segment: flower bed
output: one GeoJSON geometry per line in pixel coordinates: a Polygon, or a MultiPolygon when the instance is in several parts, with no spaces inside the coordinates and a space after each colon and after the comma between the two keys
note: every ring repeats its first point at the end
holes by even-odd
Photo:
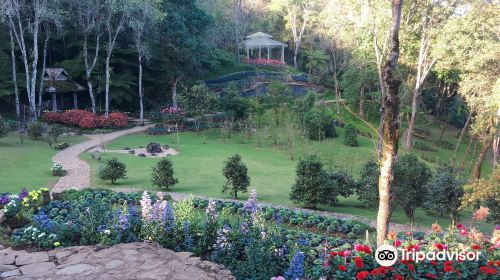
{"type": "Polygon", "coordinates": [[[359,240],[335,238],[283,227],[278,217],[286,217],[290,220],[302,215],[289,213],[277,215],[283,209],[265,208],[258,204],[255,190],[246,203],[197,200],[186,200],[173,203],[161,194],[119,193],[91,190],[63,192],[60,200],[41,203],[44,191],[0,196],[0,207],[7,211],[9,219],[22,216],[25,223],[17,223],[11,237],[12,243],[19,246],[31,246],[41,248],[78,245],[103,244],[108,245],[139,240],[147,240],[157,242],[165,247],[179,251],[190,251],[203,258],[225,265],[239,279],[324,279],[498,279],[500,263],[500,227],[493,234],[493,239],[487,240],[476,230],[460,227],[445,233],[436,225],[433,232],[418,240],[409,234],[398,235],[391,233],[386,243],[411,251],[471,250],[482,253],[477,262],[473,261],[399,261],[391,267],[381,267],[375,262],[372,244],[364,244],[359,240]],[[277,222],[266,221],[267,217],[273,217],[277,222]]]}
{"type": "Polygon", "coordinates": [[[42,118],[45,122],[52,123],[61,123],[86,129],[105,128],[122,128],[128,125],[128,118],[126,114],[118,112],[114,112],[109,114],[107,118],[104,115],[98,116],[91,112],[83,110],[69,110],[62,113],[52,112],[43,112],[42,118]]]}

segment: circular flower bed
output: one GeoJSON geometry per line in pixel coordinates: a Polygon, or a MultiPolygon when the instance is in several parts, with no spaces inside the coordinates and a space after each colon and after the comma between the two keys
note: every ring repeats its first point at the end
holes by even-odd
{"type": "Polygon", "coordinates": [[[149,143],[146,148],[146,150],[147,152],[152,154],[155,153],[162,153],[163,151],[160,144],[158,143],[149,143]]]}

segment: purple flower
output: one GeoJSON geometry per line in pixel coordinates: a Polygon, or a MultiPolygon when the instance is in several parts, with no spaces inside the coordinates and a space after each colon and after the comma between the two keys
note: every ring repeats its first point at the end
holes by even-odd
{"type": "Polygon", "coordinates": [[[22,201],[25,197],[27,197],[29,193],[28,192],[27,190],[23,188],[21,192],[20,192],[18,197],[18,201],[22,201]]]}
{"type": "Polygon", "coordinates": [[[8,204],[10,201],[10,199],[8,195],[4,195],[0,197],[0,205],[3,205],[1,206],[8,204]]]}
{"type": "Polygon", "coordinates": [[[165,231],[168,233],[173,229],[175,221],[175,218],[173,210],[169,203],[166,201],[162,201],[160,205],[159,204],[160,212],[160,216],[161,222],[165,231]]]}
{"type": "Polygon", "coordinates": [[[290,266],[286,272],[285,275],[287,279],[298,280],[296,279],[301,279],[304,275],[304,260],[305,258],[304,253],[299,251],[293,257],[291,261],[290,266]]]}
{"type": "Polygon", "coordinates": [[[121,229],[125,230],[129,228],[128,214],[121,211],[118,217],[118,221],[121,229]]]}

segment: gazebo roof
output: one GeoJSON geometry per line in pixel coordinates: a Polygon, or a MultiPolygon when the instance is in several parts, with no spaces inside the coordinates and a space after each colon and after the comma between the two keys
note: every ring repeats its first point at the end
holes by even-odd
{"type": "Polygon", "coordinates": [[[77,83],[70,78],[68,73],[62,68],[47,68],[44,73],[43,76],[45,86],[44,91],[49,92],[53,91],[54,89],[58,92],[64,92],[85,91],[86,88],[77,83]]]}
{"type": "Polygon", "coordinates": [[[264,37],[254,37],[256,38],[251,38],[244,41],[242,43],[245,47],[246,48],[270,47],[287,47],[288,45],[272,39],[264,37]]]}
{"type": "Polygon", "coordinates": [[[245,37],[248,39],[249,39],[261,37],[271,39],[273,38],[273,36],[262,32],[258,32],[254,33],[245,37]]]}

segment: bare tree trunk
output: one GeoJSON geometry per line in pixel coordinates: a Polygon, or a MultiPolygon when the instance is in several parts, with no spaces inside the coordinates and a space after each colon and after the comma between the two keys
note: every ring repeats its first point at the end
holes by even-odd
{"type": "Polygon", "coordinates": [[[390,50],[387,63],[384,67],[384,82],[387,89],[387,94],[383,101],[382,126],[382,138],[383,142],[382,151],[382,155],[378,188],[379,192],[379,207],[377,217],[377,244],[381,246],[387,237],[391,216],[391,203],[393,199],[391,192],[391,185],[393,181],[393,166],[397,157],[399,136],[398,131],[398,112],[399,107],[398,88],[401,82],[394,78],[393,73],[398,64],[399,52],[399,31],[401,15],[402,0],[392,0],[392,18],[390,38],[390,50]]]}
{"type": "Polygon", "coordinates": [[[16,116],[19,118],[21,114],[20,113],[19,95],[19,91],[17,81],[16,61],[15,56],[15,51],[14,38],[12,32],[12,28],[11,26],[9,31],[10,39],[11,52],[12,68],[12,78],[14,86],[15,100],[16,112],[16,116]]]}
{"type": "Polygon", "coordinates": [[[365,119],[364,109],[364,105],[365,99],[364,101],[365,90],[365,86],[363,85],[362,84],[360,88],[359,107],[359,114],[362,119],[365,119]]]}
{"type": "Polygon", "coordinates": [[[412,105],[411,107],[412,109],[408,125],[408,128],[406,138],[405,148],[408,150],[412,149],[413,143],[413,136],[414,126],[416,118],[416,114],[418,105],[418,98],[419,92],[418,94],[418,89],[414,89],[413,94],[412,101],[412,105]]]}
{"type": "Polygon", "coordinates": [[[465,151],[464,152],[463,158],[462,160],[460,169],[463,170],[464,168],[467,154],[468,154],[473,142],[473,138],[472,137],[469,139],[469,143],[468,143],[465,151]]]}
{"type": "Polygon", "coordinates": [[[105,67],[106,67],[105,72],[106,70],[105,87],[105,116],[107,117],[109,113],[109,100],[110,80],[110,58],[111,54],[108,50],[108,54],[106,58],[106,62],[105,67]]]}
{"type": "Polygon", "coordinates": [[[481,173],[482,164],[484,160],[486,154],[489,149],[491,144],[492,144],[492,139],[487,140],[482,142],[482,147],[479,153],[476,161],[474,165],[473,169],[471,173],[471,181],[475,181],[480,179],[481,173]]]}
{"type": "Polygon", "coordinates": [[[107,119],[109,113],[109,109],[110,77],[110,61],[111,57],[117,38],[119,34],[122,30],[125,18],[123,13],[117,25],[114,29],[112,23],[112,12],[108,12],[110,13],[107,18],[106,26],[108,37],[107,45],[106,52],[107,50],[106,63],[106,74],[105,97],[105,115],[107,119]]]}
{"type": "Polygon", "coordinates": [[[176,108],[178,107],[177,98],[177,86],[178,78],[176,77],[174,78],[172,78],[171,90],[172,96],[172,105],[175,109],[176,108]]]}
{"type": "MultiPolygon", "coordinates": [[[[40,80],[39,92],[38,105],[37,115],[40,117],[42,109],[42,99],[44,91],[44,75],[46,68],[46,63],[47,49],[50,36],[50,34],[48,30],[46,30],[46,35],[44,43],[43,55],[42,66],[42,70],[40,80]]],[[[50,28],[47,25],[46,28],[50,28]]]]}
{"type": "Polygon", "coordinates": [[[297,58],[300,46],[300,42],[295,42],[294,55],[293,62],[294,60],[294,68],[297,69],[298,69],[297,58]]]}
{"type": "Polygon", "coordinates": [[[96,111],[96,103],[95,96],[93,90],[93,84],[91,78],[92,72],[97,62],[98,57],[99,53],[100,43],[100,36],[99,31],[98,29],[98,34],[96,37],[96,43],[95,52],[93,60],[91,64],[89,63],[88,50],[88,38],[86,35],[84,38],[83,52],[85,67],[86,78],[89,95],[91,100],[92,111],[95,115],[96,111]]]}
{"type": "Polygon", "coordinates": [[[455,164],[456,158],[457,153],[463,137],[468,127],[472,117],[473,112],[472,109],[469,113],[468,117],[464,126],[462,129],[456,145],[455,148],[451,163],[452,168],[454,168],[455,164]]]}
{"type": "Polygon", "coordinates": [[[139,96],[140,114],[140,123],[142,127],[144,124],[144,115],[143,100],[143,96],[142,77],[143,73],[142,66],[142,56],[140,55],[138,56],[139,64],[139,79],[138,83],[139,89],[138,87],[139,96]]]}

